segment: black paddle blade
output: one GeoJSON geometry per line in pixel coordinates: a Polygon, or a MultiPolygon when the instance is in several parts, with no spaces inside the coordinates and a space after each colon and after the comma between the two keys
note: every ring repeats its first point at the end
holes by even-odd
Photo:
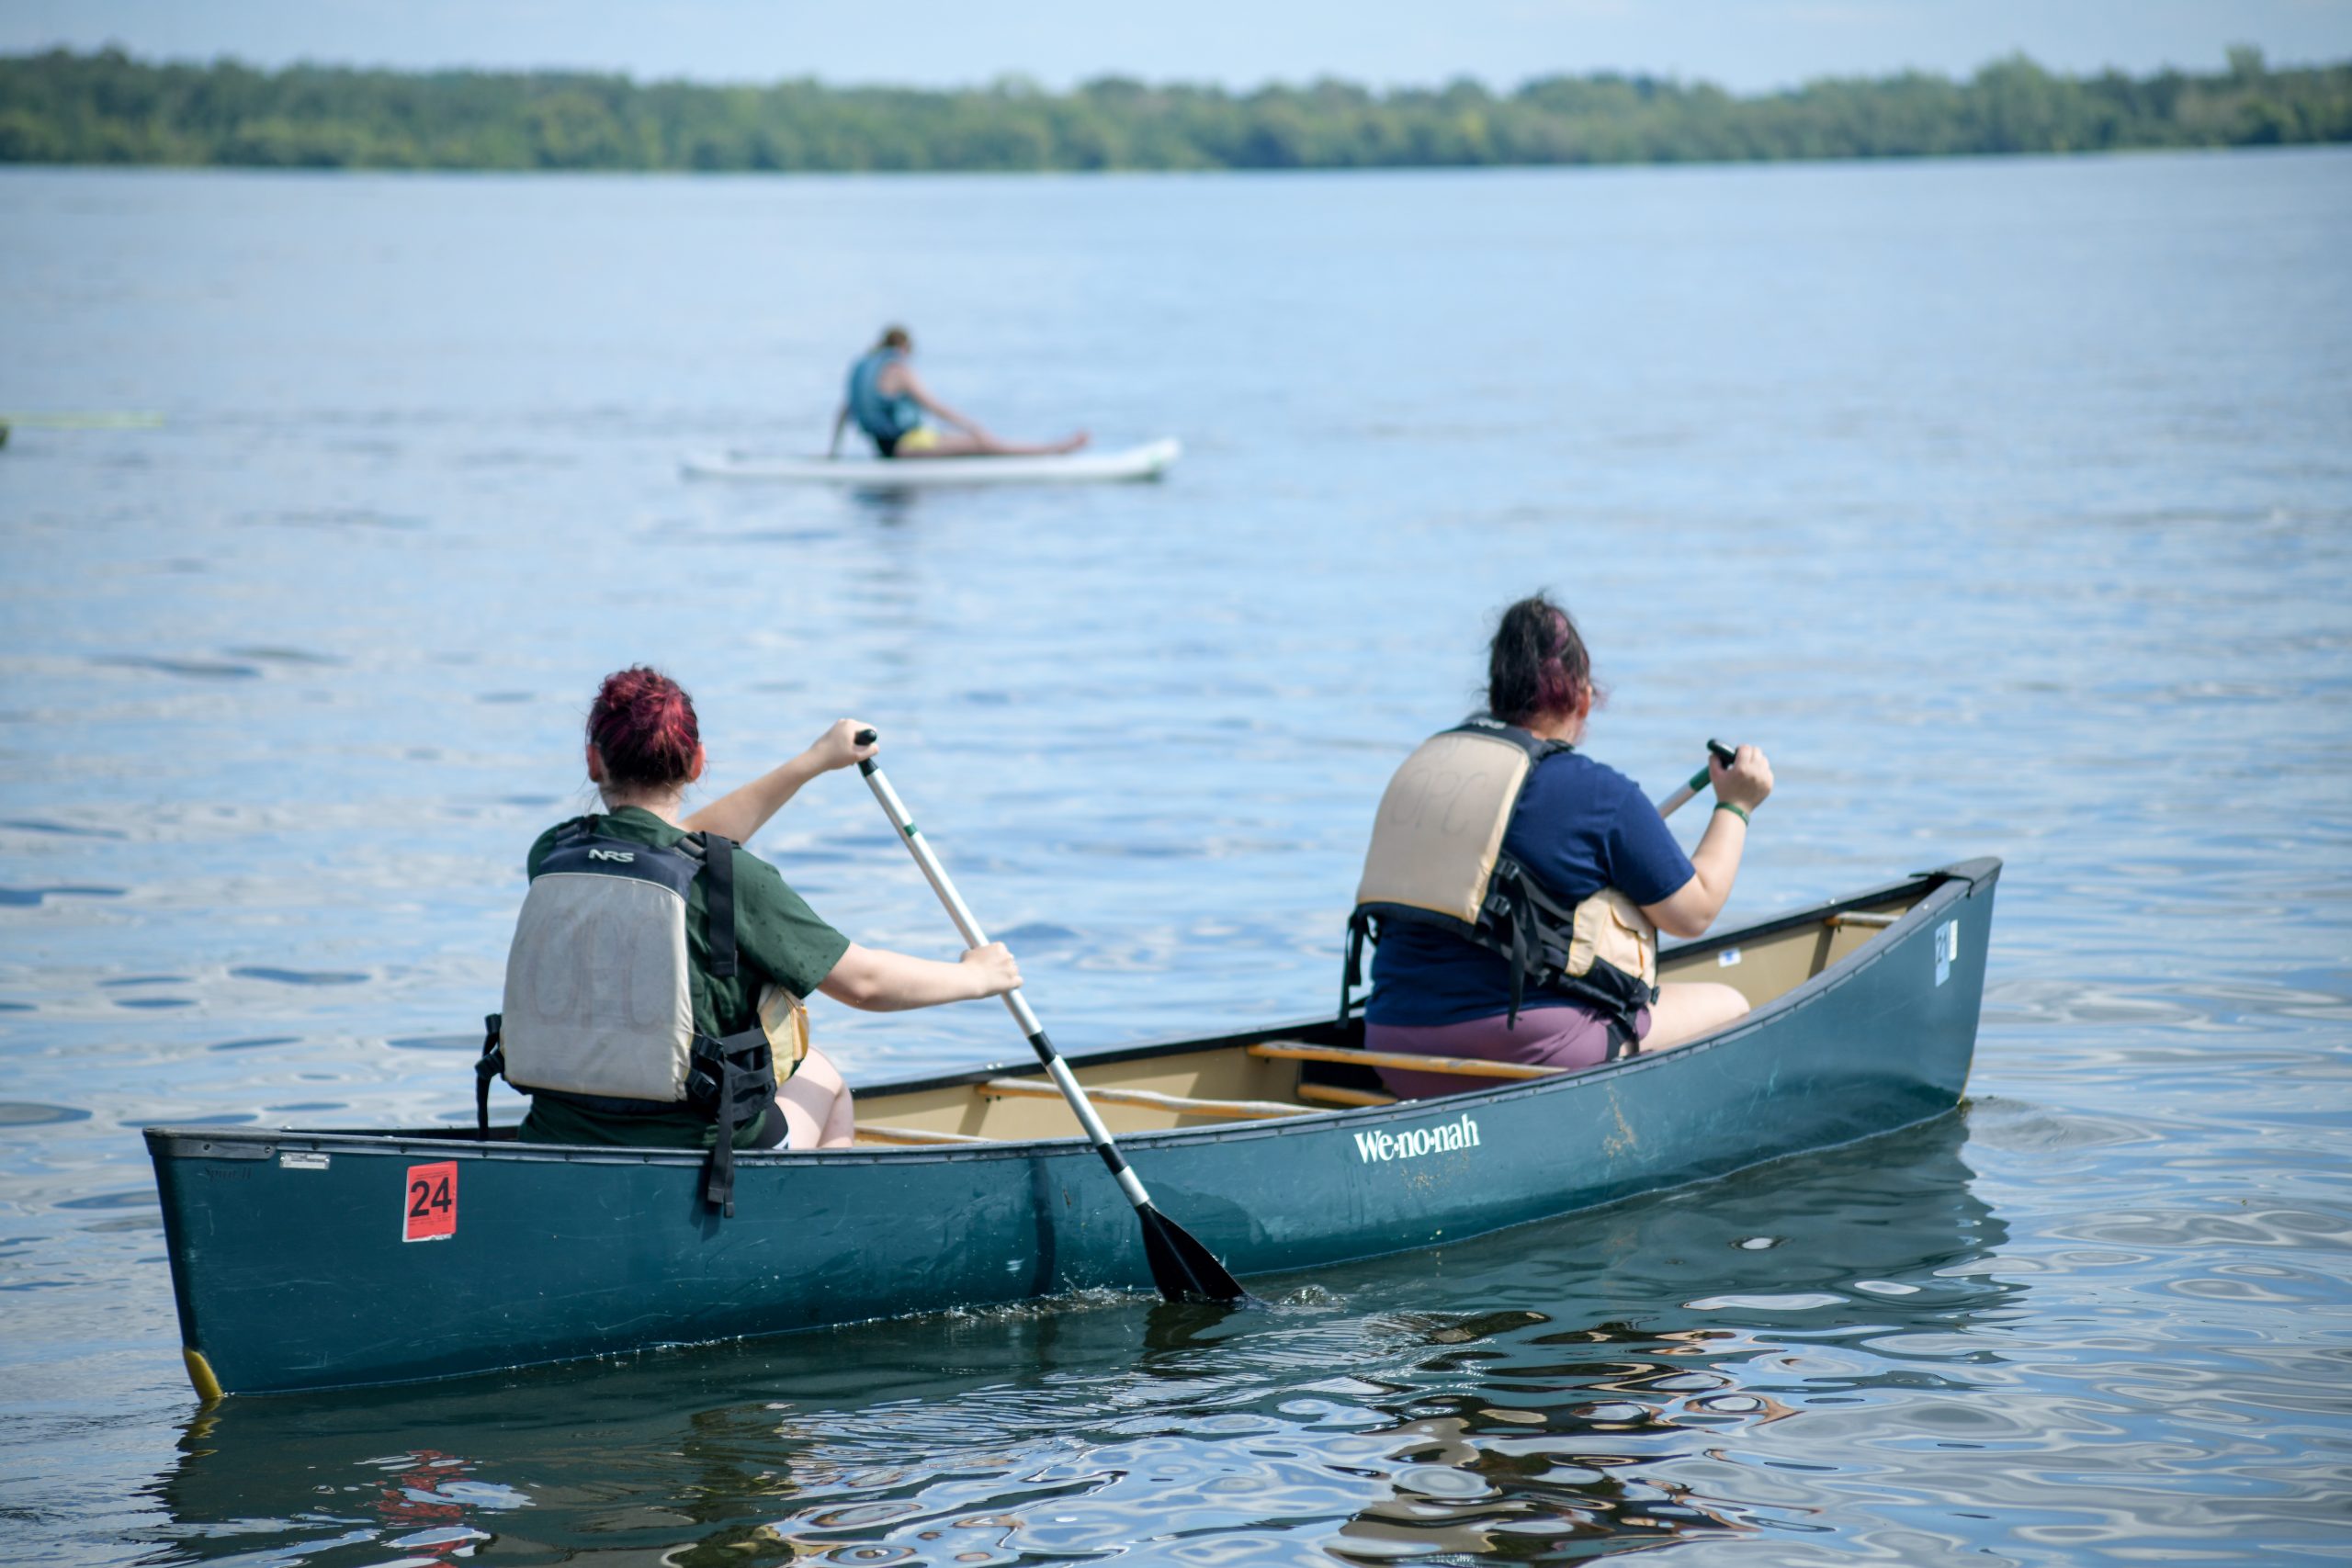
{"type": "Polygon", "coordinates": [[[1169,1301],[1202,1301],[1231,1303],[1248,1300],[1247,1292],[1222,1265],[1200,1242],[1149,1204],[1139,1205],[1136,1211],[1142,1226],[1148,1262],[1157,1288],[1169,1301]]]}

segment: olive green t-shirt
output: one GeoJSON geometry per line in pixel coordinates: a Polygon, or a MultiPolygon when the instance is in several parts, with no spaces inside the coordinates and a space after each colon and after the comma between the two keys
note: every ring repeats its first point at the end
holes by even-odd
{"type": "MultiPolygon", "coordinates": [[[[733,857],[738,973],[724,980],[711,976],[707,874],[695,876],[686,895],[688,962],[695,974],[694,1015],[696,1029],[717,1039],[756,1027],[759,991],[772,980],[802,998],[812,995],[849,946],[849,939],[819,918],[770,864],[740,849],[733,857]]],[[[527,1142],[666,1147],[708,1147],[717,1135],[714,1124],[687,1108],[655,1115],[614,1117],[548,1099],[536,1099],[518,1135],[527,1142]]],[[[609,815],[581,818],[597,834],[658,848],[671,847],[691,835],[641,808],[629,807],[609,815]]],[[[526,871],[535,878],[568,822],[549,829],[534,842],[526,860],[526,871]]],[[[740,1148],[757,1141],[770,1111],[738,1128],[734,1142],[740,1148]]]]}

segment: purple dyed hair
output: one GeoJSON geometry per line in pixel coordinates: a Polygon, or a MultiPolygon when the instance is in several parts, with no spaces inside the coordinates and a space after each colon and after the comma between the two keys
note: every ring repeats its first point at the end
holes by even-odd
{"type": "Polygon", "coordinates": [[[608,782],[630,789],[664,789],[690,781],[699,744],[697,718],[690,697],[673,680],[650,667],[633,666],[605,678],[587,720],[587,737],[603,757],[608,782]]]}
{"type": "Polygon", "coordinates": [[[1540,592],[1517,602],[1503,613],[1490,646],[1487,712],[1507,723],[1521,724],[1544,716],[1574,713],[1589,692],[1596,706],[1601,696],[1592,682],[1590,657],[1570,615],[1540,592]]]}

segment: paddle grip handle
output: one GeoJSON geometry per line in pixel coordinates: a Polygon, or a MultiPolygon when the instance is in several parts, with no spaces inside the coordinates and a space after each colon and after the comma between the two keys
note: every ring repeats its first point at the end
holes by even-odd
{"type": "MultiPolygon", "coordinates": [[[[1705,744],[1712,757],[1727,768],[1735,762],[1736,754],[1735,750],[1713,739],[1709,739],[1705,744]]],[[[1685,787],[1692,795],[1708,786],[1711,777],[1711,769],[1703,764],[1690,778],[1685,787]]]]}

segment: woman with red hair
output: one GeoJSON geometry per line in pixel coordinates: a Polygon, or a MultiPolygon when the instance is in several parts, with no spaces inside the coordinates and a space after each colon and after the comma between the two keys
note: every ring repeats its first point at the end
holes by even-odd
{"type": "Polygon", "coordinates": [[[675,682],[651,669],[632,666],[605,679],[588,717],[584,762],[605,809],[548,829],[529,851],[531,882],[509,964],[503,1047],[507,1078],[535,1099],[519,1136],[532,1142],[707,1147],[730,1125],[732,1148],[847,1147],[854,1133],[852,1095],[832,1063],[808,1044],[802,998],[818,992],[861,1010],[895,1010],[1001,995],[1021,985],[1017,964],[1001,943],[965,952],[956,963],[933,961],[856,944],[819,918],[770,864],[739,849],[814,776],[854,764],[877,750],[856,719],[840,719],[802,754],[685,817],[684,794],[705,772],[695,705],[675,682]]]}

